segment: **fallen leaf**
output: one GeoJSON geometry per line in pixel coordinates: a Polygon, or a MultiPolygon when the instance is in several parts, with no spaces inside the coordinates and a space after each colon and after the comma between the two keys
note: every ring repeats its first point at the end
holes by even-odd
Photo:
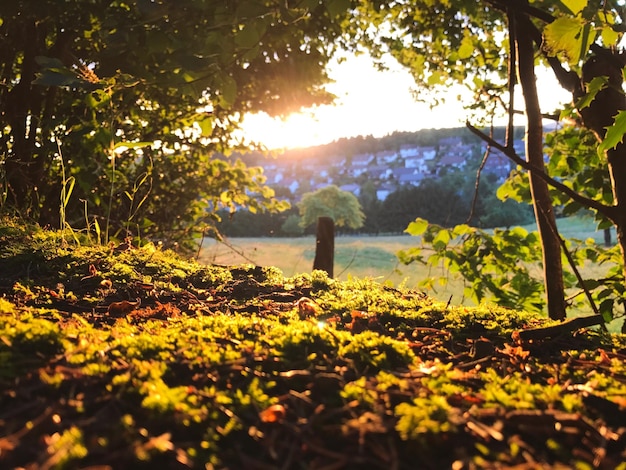
{"type": "Polygon", "coordinates": [[[279,404],[275,404],[260,412],[259,416],[262,422],[269,423],[273,423],[281,421],[286,417],[286,411],[283,405],[279,404]]]}

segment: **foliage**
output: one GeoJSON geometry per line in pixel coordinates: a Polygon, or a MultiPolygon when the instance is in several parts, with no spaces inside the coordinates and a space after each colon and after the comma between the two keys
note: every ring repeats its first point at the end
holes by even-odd
{"type": "Polygon", "coordinates": [[[540,252],[536,233],[529,233],[519,227],[512,229],[497,229],[491,234],[483,230],[465,225],[458,225],[450,229],[446,229],[421,219],[417,219],[407,227],[407,233],[414,236],[420,236],[424,245],[430,247],[428,251],[423,248],[412,248],[399,253],[400,260],[405,263],[421,262],[440,272],[439,278],[431,278],[428,283],[446,282],[448,275],[461,275],[468,284],[465,289],[465,295],[478,303],[487,300],[502,306],[513,308],[520,306],[531,311],[542,311],[544,306],[542,283],[529,273],[529,266],[540,262],[540,252]]]}
{"type": "MultiPolygon", "coordinates": [[[[590,281],[590,285],[607,284],[603,294],[619,302],[623,287],[626,250],[626,221],[623,203],[626,198],[626,167],[623,163],[623,111],[626,101],[623,91],[623,61],[618,50],[623,31],[623,8],[616,4],[599,7],[595,2],[536,2],[529,8],[512,1],[494,2],[488,0],[476,2],[454,1],[435,9],[430,1],[388,3],[376,1],[363,2],[358,9],[356,28],[350,31],[353,42],[371,47],[380,55],[390,54],[411,71],[420,90],[434,90],[462,82],[472,91],[473,99],[467,108],[479,114],[471,118],[481,124],[487,123],[498,114],[508,114],[510,127],[515,106],[513,93],[517,75],[524,94],[527,114],[537,118],[529,122],[527,140],[534,152],[526,151],[528,161],[532,162],[532,155],[538,156],[531,169],[513,150],[511,136],[498,140],[483,134],[483,139],[516,160],[525,171],[543,172],[542,155],[539,149],[541,111],[532,91],[538,45],[541,62],[551,68],[560,84],[573,95],[574,106],[563,113],[587,130],[587,136],[578,130],[564,129],[546,140],[551,158],[547,178],[528,178],[521,170],[515,171],[498,193],[499,197],[533,201],[544,255],[544,277],[550,314],[556,318],[564,316],[562,299],[565,295],[559,278],[570,276],[560,271],[562,244],[555,227],[553,205],[560,202],[564,214],[570,215],[581,209],[593,209],[602,227],[615,226],[621,254],[622,274],[616,277],[612,270],[602,279],[590,281]],[[365,25],[372,21],[380,27],[367,29],[365,25]],[[557,189],[547,194],[546,183],[557,189]],[[547,271],[557,269],[553,277],[547,271]],[[595,143],[590,141],[591,132],[595,137],[595,143]]],[[[498,263],[487,263],[508,289],[520,289],[520,297],[534,282],[523,272],[517,283],[507,284],[509,274],[495,268],[498,263]]],[[[441,247],[432,247],[445,264],[457,265],[456,258],[464,249],[440,251],[441,247]]],[[[504,241],[506,232],[496,232],[480,244],[487,246],[495,241],[504,241]]],[[[481,289],[481,283],[474,285],[475,270],[469,269],[471,287],[481,289]]],[[[611,318],[615,313],[602,308],[602,313],[611,318]]],[[[444,228],[440,233],[445,237],[451,232],[444,228]]],[[[517,247],[504,248],[514,254],[517,247]]],[[[474,295],[481,298],[480,289],[474,295]]]]}
{"type": "Polygon", "coordinates": [[[188,241],[210,221],[206,217],[221,207],[278,210],[285,208],[265,185],[260,171],[219,155],[245,143],[233,135],[244,113],[264,111],[276,116],[311,105],[328,102],[331,97],[321,86],[327,80],[325,68],[349,4],[343,1],[286,3],[243,0],[207,2],[188,0],[171,4],[134,0],[130,2],[43,1],[4,2],[0,8],[0,35],[3,45],[0,59],[3,88],[0,97],[0,146],[3,206],[46,224],[58,226],[59,196],[67,180],[75,183],[71,195],[64,193],[62,219],[72,226],[97,227],[105,238],[160,238],[172,242],[188,241]]]}
{"type": "Polygon", "coordinates": [[[241,468],[247,466],[321,465],[368,466],[397,465],[411,467],[417,462],[428,468],[513,466],[527,463],[579,467],[592,465],[618,468],[625,458],[623,442],[624,337],[583,330],[568,338],[515,343],[510,335],[517,330],[546,324],[546,320],[527,312],[485,305],[475,309],[445,305],[416,292],[387,288],[367,278],[338,282],[318,271],[286,279],[274,269],[245,266],[226,268],[201,266],[152,247],[60,246],[61,235],[28,228],[7,220],[2,225],[0,267],[13,283],[0,282],[0,415],[3,423],[1,464],[9,468],[44,464],[57,468],[94,466],[135,467],[241,468]],[[137,296],[142,302],[121,314],[110,307],[116,302],[137,296]],[[298,305],[303,297],[315,306],[313,316],[305,315],[298,305]],[[16,260],[30,253],[36,260],[27,271],[16,260]]]}
{"type": "MultiPolygon", "coordinates": [[[[572,126],[565,126],[552,132],[546,133],[545,150],[548,159],[547,170],[553,177],[568,181],[573,189],[578,193],[590,199],[607,204],[612,203],[613,198],[606,160],[597,154],[595,138],[590,131],[572,126]]],[[[498,190],[498,196],[504,199],[511,199],[521,202],[529,202],[531,196],[529,191],[527,175],[518,167],[498,190]]],[[[575,214],[583,209],[580,203],[571,199],[556,189],[552,189],[551,193],[556,206],[560,208],[560,214],[564,216],[575,214]]],[[[595,212],[600,229],[610,226],[609,221],[600,213],[595,212]]]]}
{"type": "MultiPolygon", "coordinates": [[[[406,232],[421,239],[423,245],[398,252],[400,261],[407,264],[417,262],[428,266],[432,275],[421,285],[436,290],[438,286],[447,284],[451,276],[460,276],[466,284],[464,295],[477,303],[488,301],[512,308],[521,306],[530,311],[542,312],[544,308],[542,281],[534,268],[540,261],[540,253],[536,231],[529,233],[521,227],[488,231],[462,224],[448,229],[419,218],[409,224],[406,232]]],[[[565,277],[565,285],[569,293],[568,304],[580,308],[589,309],[589,295],[594,303],[592,307],[602,314],[607,322],[623,316],[624,302],[624,279],[621,272],[622,260],[618,246],[604,247],[591,239],[582,241],[573,239],[568,241],[565,248],[569,256],[565,277]],[[588,263],[596,263],[604,267],[603,278],[584,278],[582,286],[575,273],[574,269],[579,270],[588,263]]]]}
{"type": "Polygon", "coordinates": [[[293,236],[302,235],[304,231],[300,223],[300,216],[296,214],[291,214],[284,222],[281,227],[281,231],[288,236],[293,236]]]}
{"type": "Polygon", "coordinates": [[[341,227],[345,226],[353,229],[357,229],[363,225],[365,216],[362,211],[359,201],[352,193],[342,190],[334,185],[330,185],[313,192],[304,194],[301,201],[298,204],[301,220],[300,225],[305,228],[317,223],[319,217],[331,217],[337,227],[341,227]]]}
{"type": "MultiPolygon", "coordinates": [[[[474,109],[495,111],[491,98],[501,92],[506,84],[507,59],[501,53],[506,25],[502,20],[500,12],[486,2],[456,1],[434,6],[431,1],[399,2],[389,5],[385,2],[375,0],[361,3],[351,32],[354,40],[368,46],[380,57],[388,53],[409,69],[413,75],[418,89],[427,90],[456,83],[466,84],[474,93],[474,99],[469,106],[474,109]],[[378,26],[378,30],[367,27],[371,21],[378,26]],[[468,69],[476,72],[468,82],[468,69]],[[489,34],[479,34],[488,30],[489,34]]],[[[436,104],[436,97],[432,93],[428,96],[436,104]]]]}
{"type": "Polygon", "coordinates": [[[426,219],[436,224],[448,227],[467,222],[483,228],[529,223],[529,209],[511,202],[505,206],[495,198],[496,186],[494,180],[487,178],[481,181],[478,194],[474,202],[475,188],[475,172],[462,172],[450,173],[436,180],[424,180],[418,187],[404,187],[392,193],[383,201],[380,213],[380,225],[386,231],[401,232],[417,217],[426,219]]]}

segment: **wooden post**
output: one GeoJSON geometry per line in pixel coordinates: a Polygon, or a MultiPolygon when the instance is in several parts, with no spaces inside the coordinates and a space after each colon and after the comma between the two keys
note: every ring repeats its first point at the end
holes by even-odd
{"type": "Polygon", "coordinates": [[[314,270],[322,270],[328,273],[329,278],[333,278],[334,258],[334,222],[332,218],[328,217],[319,217],[317,223],[316,248],[316,252],[313,267],[314,270]]]}

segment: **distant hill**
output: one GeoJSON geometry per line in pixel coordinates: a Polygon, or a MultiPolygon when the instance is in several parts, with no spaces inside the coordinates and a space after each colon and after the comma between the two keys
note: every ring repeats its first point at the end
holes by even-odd
{"type": "MultiPolygon", "coordinates": [[[[424,179],[435,179],[447,171],[475,171],[486,150],[486,144],[466,128],[428,129],[415,132],[396,132],[381,138],[370,136],[340,139],[329,144],[299,149],[291,149],[268,156],[257,152],[240,156],[249,165],[264,167],[268,185],[276,189],[280,196],[293,201],[298,200],[302,194],[330,184],[334,184],[359,196],[363,184],[374,185],[378,199],[383,200],[392,192],[404,186],[418,186],[424,179]]],[[[514,166],[501,152],[491,150],[484,172],[495,174],[497,178],[503,180],[514,166]]],[[[525,153],[522,141],[523,128],[517,127],[514,133],[514,145],[519,154],[525,153]]],[[[493,137],[500,141],[505,140],[505,127],[493,128],[493,137]]]]}

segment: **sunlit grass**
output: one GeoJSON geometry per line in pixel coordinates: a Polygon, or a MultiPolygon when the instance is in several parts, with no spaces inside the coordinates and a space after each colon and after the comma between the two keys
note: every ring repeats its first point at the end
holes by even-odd
{"type": "MultiPolygon", "coordinates": [[[[371,278],[381,283],[422,291],[435,299],[455,305],[476,305],[464,295],[465,284],[462,278],[450,275],[440,268],[433,268],[419,264],[404,265],[397,260],[396,253],[401,250],[417,245],[417,238],[406,235],[392,235],[376,236],[363,235],[359,236],[338,236],[335,240],[335,279],[344,280],[351,278],[371,278]],[[429,277],[447,279],[446,283],[436,282],[426,287],[421,283],[429,277]]],[[[276,266],[287,276],[291,276],[311,271],[315,252],[315,236],[293,238],[230,238],[226,245],[205,238],[199,261],[226,265],[244,263],[250,263],[262,266],[276,266]]],[[[558,220],[560,234],[567,239],[585,240],[591,238],[598,244],[604,244],[604,235],[602,231],[597,231],[595,222],[589,217],[571,217],[558,220]]],[[[606,270],[605,266],[589,263],[579,270],[585,279],[601,278],[606,270]]],[[[570,309],[569,316],[585,315],[593,313],[591,306],[584,303],[583,307],[570,309]]],[[[541,278],[541,265],[531,267],[531,274],[541,278]]],[[[612,331],[619,331],[621,320],[609,326],[612,331]]],[[[529,231],[536,231],[536,226],[532,224],[523,227],[529,231]]],[[[569,266],[565,265],[565,270],[570,270],[569,266]]],[[[612,235],[615,242],[614,229],[612,235]]]]}
{"type": "MultiPolygon", "coordinates": [[[[407,235],[385,236],[338,236],[335,240],[335,278],[345,280],[351,277],[368,277],[397,286],[402,285],[408,288],[422,289],[419,285],[425,278],[445,276],[445,273],[419,264],[403,265],[398,261],[396,254],[399,250],[406,249],[417,244],[416,238],[407,235]]],[[[229,239],[227,244],[218,243],[210,239],[205,239],[199,261],[224,265],[251,263],[261,266],[276,266],[287,276],[311,271],[315,252],[315,236],[295,238],[237,238],[229,239]]],[[[595,230],[595,224],[591,218],[572,218],[558,220],[560,231],[565,238],[574,238],[582,240],[592,238],[598,243],[604,243],[603,233],[595,230]]],[[[446,302],[452,297],[452,303],[466,303],[463,293],[463,279],[449,278],[449,282],[444,286],[436,286],[426,293],[446,302]]],[[[592,276],[602,271],[601,267],[590,265],[584,268],[585,275],[592,276]]],[[[534,224],[523,227],[530,231],[535,230],[534,224]]]]}

